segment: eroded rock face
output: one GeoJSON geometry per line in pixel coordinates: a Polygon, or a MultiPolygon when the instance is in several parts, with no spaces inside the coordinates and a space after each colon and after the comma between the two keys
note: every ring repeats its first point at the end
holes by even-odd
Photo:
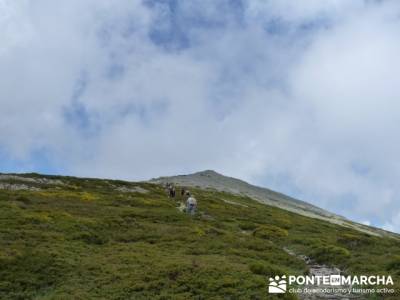
{"type": "Polygon", "coordinates": [[[35,191],[39,191],[40,189],[41,188],[25,185],[27,184],[18,184],[4,183],[0,183],[0,189],[16,191],[20,190],[35,191]]]}
{"type": "Polygon", "coordinates": [[[41,178],[35,178],[16,175],[0,174],[0,189],[6,190],[19,191],[17,190],[37,191],[41,190],[40,186],[36,185],[65,185],[62,181],[57,179],[41,178]]]}

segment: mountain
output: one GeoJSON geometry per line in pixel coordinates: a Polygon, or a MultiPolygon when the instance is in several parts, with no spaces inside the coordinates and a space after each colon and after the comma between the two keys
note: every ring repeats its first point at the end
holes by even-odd
{"type": "Polygon", "coordinates": [[[244,195],[266,204],[278,207],[291,211],[309,216],[324,218],[337,218],[344,219],[329,212],[307,203],[268,189],[252,185],[244,181],[234,178],[222,175],[212,170],[207,170],[192,174],[167,177],[161,177],[149,181],[155,183],[165,183],[169,182],[177,184],[181,186],[194,187],[209,189],[213,189],[237,195],[244,195]]]}
{"type": "MultiPolygon", "coordinates": [[[[400,300],[400,242],[397,235],[378,235],[371,229],[372,234],[326,221],[323,217],[313,218],[271,205],[243,194],[244,188],[253,189],[246,184],[208,171],[186,177],[185,186],[190,186],[189,178],[201,178],[204,183],[189,187],[198,201],[198,211],[193,217],[180,210],[184,197],[169,198],[162,183],[165,179],[142,182],[29,174],[0,174],[0,299],[33,299],[37,300],[66,299],[149,299],[161,300],[212,299],[353,299],[367,299],[365,295],[356,293],[304,294],[287,293],[277,296],[268,293],[269,278],[278,275],[321,275],[332,274],[357,275],[392,275],[395,286],[370,286],[374,288],[391,288],[393,292],[384,295],[384,299],[400,300]],[[241,192],[222,187],[222,181],[231,182],[230,188],[240,188],[241,192]],[[218,186],[211,187],[214,180],[219,180],[218,186]]],[[[284,199],[287,206],[292,205],[290,198],[268,191],[270,197],[275,196],[273,203],[284,199]]],[[[293,206],[308,209],[308,204],[294,201],[293,206]]],[[[327,213],[311,207],[314,214],[319,216],[327,213]]],[[[382,299],[382,295],[375,294],[371,299],[382,299]]]]}
{"type": "Polygon", "coordinates": [[[398,235],[384,230],[357,223],[308,203],[265,188],[252,185],[244,181],[234,178],[222,175],[212,170],[205,170],[194,174],[165,177],[161,177],[150,180],[149,182],[158,184],[173,183],[185,187],[195,187],[203,189],[211,189],[236,195],[246,196],[265,204],[277,207],[305,216],[319,219],[343,226],[352,228],[365,233],[382,236],[391,236],[399,239],[398,235]]]}

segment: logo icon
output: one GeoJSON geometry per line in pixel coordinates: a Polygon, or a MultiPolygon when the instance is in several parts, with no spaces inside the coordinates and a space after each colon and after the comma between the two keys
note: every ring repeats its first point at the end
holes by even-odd
{"type": "Polygon", "coordinates": [[[286,276],[284,275],[282,276],[277,276],[269,278],[269,283],[268,292],[274,294],[278,294],[285,293],[287,289],[287,285],[286,276]]]}
{"type": "Polygon", "coordinates": [[[341,276],[339,275],[330,275],[330,284],[333,286],[340,286],[341,284],[341,276]]]}

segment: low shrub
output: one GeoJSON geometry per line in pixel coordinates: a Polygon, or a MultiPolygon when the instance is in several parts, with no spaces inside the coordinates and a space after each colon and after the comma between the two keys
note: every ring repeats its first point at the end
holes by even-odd
{"type": "Polygon", "coordinates": [[[88,244],[102,245],[108,242],[108,238],[105,236],[101,235],[97,233],[87,232],[80,232],[73,237],[74,240],[81,240],[88,244]]]}
{"type": "Polygon", "coordinates": [[[328,246],[324,246],[318,247],[312,252],[311,257],[320,263],[324,263],[330,265],[341,265],[345,263],[350,256],[350,252],[346,249],[341,247],[329,245],[328,246]]]}
{"type": "Polygon", "coordinates": [[[344,233],[337,238],[337,242],[342,245],[349,249],[354,249],[361,246],[365,246],[370,244],[373,242],[372,241],[368,236],[358,235],[348,233],[344,233]]]}
{"type": "Polygon", "coordinates": [[[257,225],[251,222],[240,222],[239,224],[239,228],[246,231],[249,230],[253,230],[257,228],[257,225]]]}
{"type": "Polygon", "coordinates": [[[28,198],[24,196],[20,195],[21,196],[18,196],[15,200],[22,203],[27,205],[32,203],[32,201],[28,198]]]}
{"type": "Polygon", "coordinates": [[[256,229],[253,234],[256,238],[257,237],[264,239],[274,240],[287,237],[288,235],[288,231],[279,227],[272,225],[268,225],[270,226],[261,226],[256,229]]]}
{"type": "Polygon", "coordinates": [[[386,268],[389,271],[395,271],[396,273],[396,274],[400,275],[400,256],[395,256],[388,264],[386,268]]]}
{"type": "Polygon", "coordinates": [[[285,273],[280,269],[267,263],[261,262],[256,262],[249,265],[249,268],[252,273],[259,275],[268,276],[282,275],[285,273]]]}

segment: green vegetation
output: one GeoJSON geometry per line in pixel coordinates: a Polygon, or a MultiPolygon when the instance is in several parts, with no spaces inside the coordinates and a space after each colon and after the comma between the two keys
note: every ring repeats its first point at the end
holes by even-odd
{"type": "MultiPolygon", "coordinates": [[[[199,213],[193,218],[176,210],[177,202],[167,198],[163,189],[159,186],[145,183],[132,184],[121,181],[112,181],[63,177],[46,177],[64,180],[65,185],[28,184],[42,189],[38,191],[12,191],[0,190],[0,299],[224,299],[296,299],[293,295],[288,294],[277,297],[267,294],[267,276],[279,274],[304,274],[309,271],[303,261],[282,251],[284,247],[297,253],[309,256],[319,262],[337,266],[351,274],[392,274],[398,290],[400,281],[400,242],[394,239],[375,237],[325,222],[300,216],[280,209],[263,205],[248,198],[218,192],[190,189],[199,201],[199,213]],[[119,187],[132,188],[136,186],[146,189],[147,193],[120,191],[119,187]],[[221,200],[227,200],[243,205],[235,205],[221,200]]],[[[391,299],[400,299],[398,294],[391,299]]]]}

